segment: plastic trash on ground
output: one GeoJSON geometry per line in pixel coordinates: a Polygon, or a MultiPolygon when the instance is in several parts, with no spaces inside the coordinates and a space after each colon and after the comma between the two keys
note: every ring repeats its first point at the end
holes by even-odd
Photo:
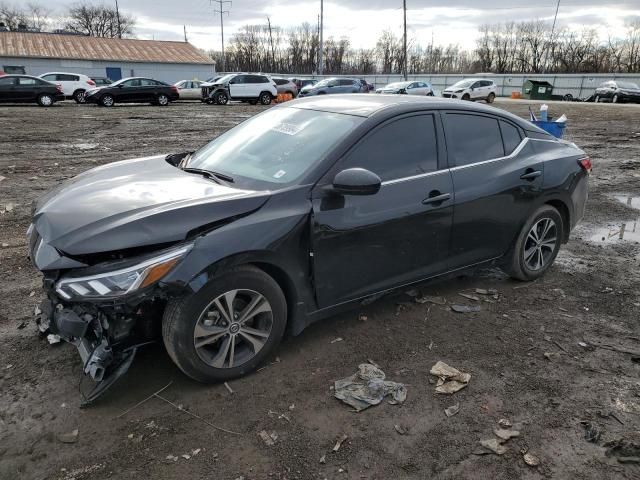
{"type": "Polygon", "coordinates": [[[371,364],[365,363],[358,366],[359,371],[350,376],[334,382],[334,396],[353,407],[358,411],[363,410],[373,405],[379,404],[387,396],[391,396],[390,404],[400,404],[404,402],[406,398],[407,392],[405,385],[400,383],[385,380],[385,374],[382,370],[371,364]]]}
{"type": "Polygon", "coordinates": [[[453,367],[452,367],[441,361],[439,361],[431,368],[430,373],[439,378],[435,388],[436,393],[451,394],[456,392],[466,387],[471,378],[471,374],[462,372],[453,367]]]}

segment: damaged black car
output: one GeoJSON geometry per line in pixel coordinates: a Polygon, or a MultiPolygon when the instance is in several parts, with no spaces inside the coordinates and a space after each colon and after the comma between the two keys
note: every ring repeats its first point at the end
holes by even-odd
{"type": "Polygon", "coordinates": [[[87,402],[95,400],[128,369],[138,349],[160,338],[177,367],[190,377],[201,382],[225,381],[256,369],[277,346],[285,333],[298,334],[309,324],[380,293],[473,266],[495,263],[519,280],[535,280],[548,269],[584,211],[591,162],[576,145],[556,139],[523,119],[487,106],[425,98],[345,95],[296,100],[270,109],[243,122],[196,151],[122,161],[92,169],[64,183],[37,201],[28,233],[31,259],[42,275],[47,296],[38,311],[39,330],[56,335],[77,347],[85,374],[96,382],[87,402]]]}

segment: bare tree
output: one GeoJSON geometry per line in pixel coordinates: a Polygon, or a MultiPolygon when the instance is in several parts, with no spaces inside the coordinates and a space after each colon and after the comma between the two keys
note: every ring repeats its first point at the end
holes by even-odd
{"type": "Polygon", "coordinates": [[[136,21],[132,16],[120,12],[119,19],[115,8],[107,7],[103,5],[96,6],[86,3],[80,3],[70,7],[67,14],[68,20],[65,25],[65,29],[90,36],[114,38],[121,36],[126,37],[132,36],[136,21]]]}

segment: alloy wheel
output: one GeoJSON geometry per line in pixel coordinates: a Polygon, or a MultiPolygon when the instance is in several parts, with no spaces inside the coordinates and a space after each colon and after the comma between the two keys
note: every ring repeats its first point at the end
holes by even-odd
{"type": "Polygon", "coordinates": [[[40,97],[40,101],[43,106],[50,106],[53,104],[53,100],[51,96],[47,95],[43,95],[40,97]]]}
{"type": "Polygon", "coordinates": [[[169,103],[168,98],[168,97],[164,95],[160,95],[158,98],[158,104],[162,106],[164,106],[168,104],[169,103]]]}
{"type": "Polygon", "coordinates": [[[523,252],[524,262],[527,268],[533,271],[537,271],[546,267],[552,258],[558,241],[558,231],[556,223],[553,219],[545,217],[537,221],[530,230],[525,240],[525,247],[523,252]]]}
{"type": "Polygon", "coordinates": [[[199,317],[194,329],[194,346],[198,355],[203,362],[215,368],[232,368],[240,366],[252,359],[265,345],[270,337],[273,324],[273,312],[269,301],[261,294],[253,290],[243,289],[238,289],[225,292],[214,299],[204,310],[199,317]]]}

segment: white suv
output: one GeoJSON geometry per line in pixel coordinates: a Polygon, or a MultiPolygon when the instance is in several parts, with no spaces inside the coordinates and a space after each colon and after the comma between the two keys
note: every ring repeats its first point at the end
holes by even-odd
{"type": "Polygon", "coordinates": [[[40,78],[49,82],[60,85],[65,98],[73,99],[78,103],[85,103],[85,91],[96,88],[96,83],[89,77],[82,74],[58,72],[51,72],[40,75],[40,78]]]}
{"type": "Polygon", "coordinates": [[[458,82],[451,86],[446,88],[442,93],[442,96],[446,98],[450,98],[475,101],[476,100],[484,100],[488,103],[493,103],[496,96],[497,87],[493,81],[485,79],[466,79],[458,82]]]}
{"type": "Polygon", "coordinates": [[[274,81],[265,75],[259,74],[249,74],[241,73],[239,74],[228,74],[211,83],[206,83],[202,84],[202,101],[211,104],[225,105],[231,100],[238,100],[256,105],[259,102],[264,105],[269,105],[273,99],[277,96],[277,87],[274,81]]]}

